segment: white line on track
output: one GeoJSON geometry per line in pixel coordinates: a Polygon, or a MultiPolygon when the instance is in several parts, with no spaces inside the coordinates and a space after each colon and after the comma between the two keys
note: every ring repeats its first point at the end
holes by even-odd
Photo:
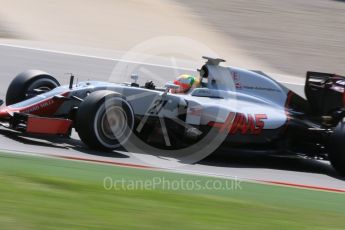
{"type": "MultiPolygon", "coordinates": [[[[64,51],[54,50],[55,49],[36,48],[27,46],[17,45],[12,44],[0,43],[0,46],[18,48],[44,52],[60,54],[66,55],[77,56],[81,57],[98,59],[102,60],[106,60],[122,62],[131,63],[135,64],[152,66],[166,68],[175,69],[177,68],[181,70],[191,71],[195,71],[195,69],[179,67],[167,65],[158,64],[142,62],[117,58],[113,58],[105,57],[94,55],[89,55],[80,53],[64,51]]],[[[285,81],[279,81],[280,83],[285,84],[292,84],[298,86],[304,86],[304,84],[296,83],[285,81]]],[[[276,75],[291,78],[297,78],[297,77],[289,75],[271,73],[267,73],[267,74],[272,75],[276,75]]]]}
{"type": "Polygon", "coordinates": [[[8,44],[0,43],[0,46],[10,47],[17,48],[32,50],[37,51],[52,53],[67,55],[83,57],[87,58],[91,58],[103,60],[107,60],[114,61],[130,63],[142,65],[147,65],[151,66],[167,68],[171,68],[173,69],[178,68],[182,70],[191,71],[196,71],[193,69],[185,68],[159,64],[148,63],[122,59],[113,58],[97,56],[98,55],[89,55],[65,51],[52,50],[52,49],[37,48],[29,47],[25,46],[8,44]]]}

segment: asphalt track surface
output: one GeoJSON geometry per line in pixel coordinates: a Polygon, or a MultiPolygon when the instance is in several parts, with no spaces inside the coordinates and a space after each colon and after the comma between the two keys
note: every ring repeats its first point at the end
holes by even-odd
{"type": "MultiPolygon", "coordinates": [[[[235,178],[286,184],[295,184],[308,187],[321,187],[336,190],[345,190],[345,181],[337,176],[335,172],[328,162],[292,157],[281,157],[264,155],[255,155],[227,152],[224,152],[211,156],[196,164],[177,167],[174,171],[231,178],[235,178]]],[[[50,73],[58,78],[62,84],[67,84],[69,79],[67,73],[73,73],[80,81],[89,79],[106,81],[114,80],[112,73],[118,61],[92,57],[50,52],[39,50],[5,46],[0,46],[0,97],[4,98],[8,85],[15,75],[24,70],[31,69],[40,69],[50,73]]],[[[36,154],[74,159],[81,159],[99,162],[112,162],[113,164],[145,167],[146,163],[137,158],[135,154],[122,151],[107,153],[91,151],[84,146],[78,138],[77,134],[73,134],[71,139],[55,138],[45,138],[33,137],[0,128],[0,150],[8,152],[15,152],[23,154],[36,154]]],[[[146,80],[149,76],[162,76],[163,80],[171,80],[178,74],[189,71],[161,66],[127,63],[129,69],[134,65],[142,80],[146,80]]],[[[124,76],[123,79],[114,79],[121,82],[129,80],[129,76],[124,76]]]]}

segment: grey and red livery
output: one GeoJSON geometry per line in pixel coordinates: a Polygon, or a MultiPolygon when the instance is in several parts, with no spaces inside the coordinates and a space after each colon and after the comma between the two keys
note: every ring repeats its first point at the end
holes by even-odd
{"type": "Polygon", "coordinates": [[[162,145],[167,149],[198,143],[211,128],[219,133],[227,134],[223,144],[233,148],[245,149],[250,151],[269,150],[283,151],[288,154],[299,154],[329,160],[339,173],[345,174],[345,90],[345,78],[339,75],[313,72],[307,72],[305,88],[306,100],[262,72],[250,71],[238,68],[221,66],[222,59],[205,58],[208,60],[200,70],[201,87],[195,88],[184,94],[173,94],[168,91],[179,86],[169,83],[163,88],[157,88],[150,82],[141,87],[136,83],[114,83],[95,81],[82,82],[74,84],[72,76],[69,85],[60,86],[59,82],[49,74],[36,70],[27,71],[18,75],[9,86],[6,97],[6,106],[0,107],[0,119],[2,126],[14,130],[34,134],[58,135],[69,137],[73,128],[77,131],[82,141],[91,148],[113,150],[124,144],[133,135],[139,136],[141,140],[153,145],[162,145]],[[155,138],[148,137],[156,134],[155,138]],[[161,131],[157,131],[159,126],[161,131]]]}

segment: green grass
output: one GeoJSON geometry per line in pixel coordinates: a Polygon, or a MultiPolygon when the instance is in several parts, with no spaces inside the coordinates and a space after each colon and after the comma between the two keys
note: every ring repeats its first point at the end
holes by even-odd
{"type": "Polygon", "coordinates": [[[215,182],[225,184],[226,180],[207,177],[201,177],[155,171],[134,169],[43,158],[1,154],[0,159],[0,229],[132,229],[266,229],[345,229],[345,195],[340,194],[241,182],[241,189],[233,190],[219,189],[167,189],[168,185],[182,180],[195,183],[201,186],[215,182]],[[123,180],[124,184],[116,189],[105,190],[103,183],[104,177],[109,177],[113,180],[123,180]],[[154,187],[130,189],[132,183],[150,182],[158,179],[166,181],[154,187]]]}

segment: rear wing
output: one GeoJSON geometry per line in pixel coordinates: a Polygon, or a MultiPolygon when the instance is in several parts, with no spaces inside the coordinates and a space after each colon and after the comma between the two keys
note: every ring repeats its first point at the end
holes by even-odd
{"type": "Polygon", "coordinates": [[[315,72],[308,71],[306,75],[305,94],[307,98],[312,110],[315,114],[322,115],[329,115],[333,112],[340,109],[345,107],[345,77],[339,75],[327,73],[315,72]]]}

